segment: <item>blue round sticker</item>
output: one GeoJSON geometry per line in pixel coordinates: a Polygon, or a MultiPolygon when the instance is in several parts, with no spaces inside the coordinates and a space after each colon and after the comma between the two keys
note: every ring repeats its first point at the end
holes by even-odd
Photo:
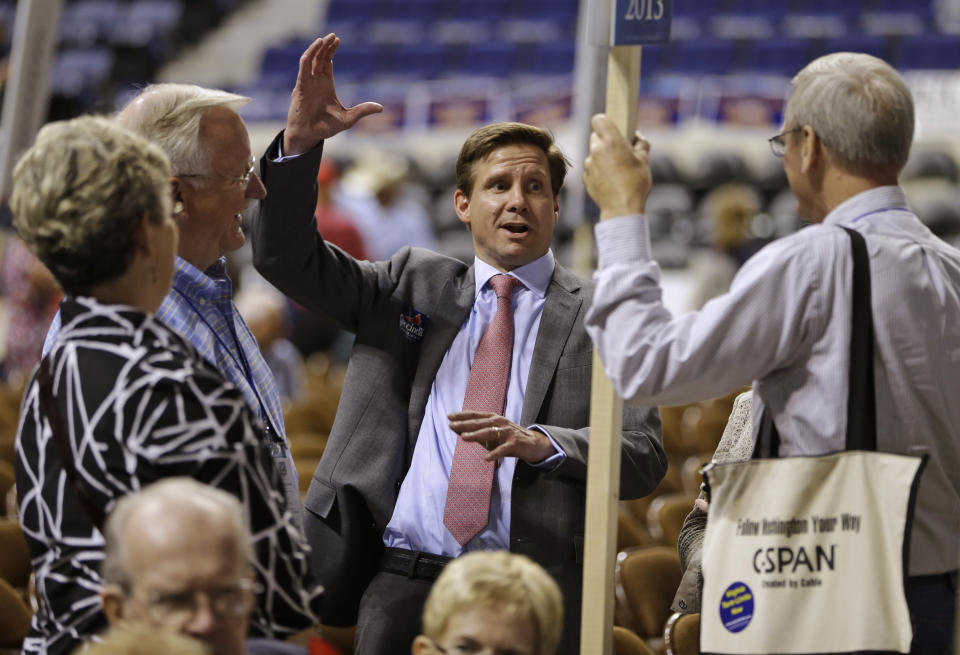
{"type": "Polygon", "coordinates": [[[727,630],[734,633],[742,631],[751,621],[754,611],[754,598],[751,590],[745,583],[735,582],[728,587],[722,595],[719,609],[721,622],[727,630]]]}

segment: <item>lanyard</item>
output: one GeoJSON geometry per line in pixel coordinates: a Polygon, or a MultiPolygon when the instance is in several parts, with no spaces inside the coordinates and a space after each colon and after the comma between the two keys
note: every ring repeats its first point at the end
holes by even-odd
{"type": "Polygon", "coordinates": [[[252,370],[234,329],[232,311],[229,321],[226,321],[239,354],[239,360],[218,332],[185,293],[175,287],[173,288],[191,308],[235,363],[243,371],[244,376],[255,395],[259,404],[260,416],[267,434],[273,440],[281,439],[273,427],[264,402],[253,378],[252,370]]]}

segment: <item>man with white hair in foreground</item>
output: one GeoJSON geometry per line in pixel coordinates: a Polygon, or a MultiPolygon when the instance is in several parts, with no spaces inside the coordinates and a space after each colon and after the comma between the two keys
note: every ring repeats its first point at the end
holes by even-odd
{"type": "MultiPolygon", "coordinates": [[[[104,587],[101,592],[104,611],[112,626],[119,628],[143,625],[189,636],[204,643],[213,655],[237,655],[246,652],[245,637],[257,587],[251,562],[254,556],[252,540],[241,503],[231,494],[189,478],[180,477],[164,479],[118,501],[105,524],[106,551],[103,566],[104,587]]],[[[255,642],[254,652],[283,652],[287,648],[303,651],[280,643],[255,642]]]]}
{"type": "Polygon", "coordinates": [[[606,116],[596,116],[583,180],[602,213],[596,230],[600,259],[596,294],[585,324],[620,395],[643,405],[675,404],[717,396],[753,382],[754,436],[765,408],[780,434],[779,456],[816,455],[843,449],[847,425],[852,263],[850,237],[838,227],[850,228],[864,237],[869,258],[873,320],[877,451],[930,457],[920,482],[910,542],[906,596],[913,626],[912,652],[947,652],[951,650],[960,545],[960,316],[960,253],[933,235],[910,209],[897,177],[908,159],[914,131],[914,108],[910,91],[895,70],[881,60],[865,54],[835,53],[814,60],[793,79],[782,132],[769,140],[774,154],[781,159],[801,217],[816,224],[766,246],[740,269],[728,293],[707,303],[702,310],[675,317],[662,305],[659,269],[651,254],[645,204],[651,185],[648,142],[639,137],[632,148],[606,116]]]}

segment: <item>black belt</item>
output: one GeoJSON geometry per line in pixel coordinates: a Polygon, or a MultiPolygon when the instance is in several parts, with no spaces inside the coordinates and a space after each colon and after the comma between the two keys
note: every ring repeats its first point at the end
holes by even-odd
{"type": "Polygon", "coordinates": [[[381,571],[402,575],[408,578],[432,581],[437,579],[444,567],[452,558],[423,552],[387,547],[382,557],[380,565],[381,571]]]}

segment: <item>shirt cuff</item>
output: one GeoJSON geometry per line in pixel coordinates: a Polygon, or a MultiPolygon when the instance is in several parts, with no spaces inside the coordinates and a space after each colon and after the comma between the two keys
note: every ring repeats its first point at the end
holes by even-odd
{"type": "Polygon", "coordinates": [[[281,162],[295,159],[301,155],[290,155],[284,156],[282,149],[283,145],[283,140],[279,138],[277,145],[277,157],[271,161],[276,162],[281,162]]]}
{"type": "Polygon", "coordinates": [[[526,428],[538,430],[546,436],[555,450],[556,453],[539,462],[528,464],[535,469],[550,471],[556,468],[567,459],[567,455],[544,427],[537,424],[534,424],[526,428]]]}
{"type": "Polygon", "coordinates": [[[646,215],[638,214],[619,217],[599,222],[595,227],[595,233],[599,255],[599,268],[623,263],[634,264],[652,259],[648,221],[646,215]]]}
{"type": "MultiPolygon", "coordinates": [[[[277,140],[277,157],[270,160],[273,162],[281,162],[296,159],[310,150],[304,152],[304,153],[292,155],[284,155],[282,150],[283,146],[283,139],[281,138],[277,140]]],[[[322,145],[324,141],[320,141],[312,150],[322,145]]]]}

